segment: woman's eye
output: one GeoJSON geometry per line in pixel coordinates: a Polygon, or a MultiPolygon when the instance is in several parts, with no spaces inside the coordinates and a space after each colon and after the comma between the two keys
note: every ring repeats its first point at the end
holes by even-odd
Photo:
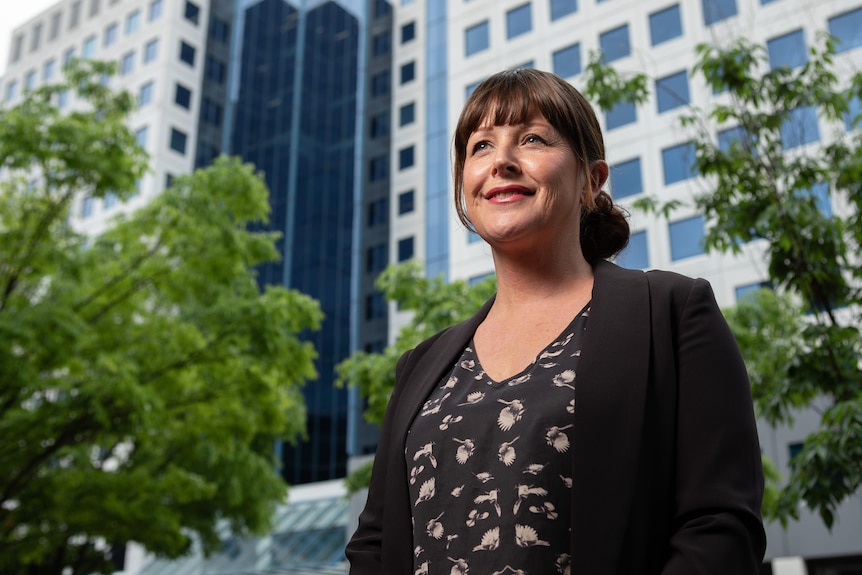
{"type": "Polygon", "coordinates": [[[484,150],[488,148],[488,143],[485,141],[480,141],[480,142],[475,143],[472,149],[472,153],[476,153],[484,150]]]}
{"type": "Polygon", "coordinates": [[[533,134],[526,136],[526,142],[529,143],[545,143],[545,140],[539,136],[534,134],[533,134]]]}

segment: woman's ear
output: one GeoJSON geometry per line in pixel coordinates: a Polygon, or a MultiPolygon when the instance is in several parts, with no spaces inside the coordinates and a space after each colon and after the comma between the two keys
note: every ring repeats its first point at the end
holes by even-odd
{"type": "Polygon", "coordinates": [[[609,175],[609,168],[607,162],[603,160],[597,160],[591,163],[589,171],[590,181],[590,190],[593,200],[597,198],[609,175]]]}

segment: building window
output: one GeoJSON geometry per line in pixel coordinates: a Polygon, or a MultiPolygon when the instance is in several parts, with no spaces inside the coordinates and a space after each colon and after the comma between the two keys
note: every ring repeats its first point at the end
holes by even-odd
{"type": "Polygon", "coordinates": [[[120,63],[120,75],[123,76],[130,74],[133,70],[134,60],[135,55],[133,51],[129,52],[122,56],[120,63]]]}
{"type": "Polygon", "coordinates": [[[690,98],[687,71],[682,71],[656,80],[656,91],[658,114],[689,104],[690,98]]]}
{"type": "Polygon", "coordinates": [[[215,101],[208,98],[204,97],[201,106],[201,114],[200,114],[202,123],[216,127],[221,127],[223,109],[221,105],[215,101]]]}
{"type": "Polygon", "coordinates": [[[68,104],[69,93],[68,90],[61,90],[57,95],[57,106],[59,110],[63,110],[68,104]]]}
{"type": "Polygon", "coordinates": [[[576,44],[563,48],[554,52],[552,56],[554,74],[565,78],[575,76],[581,72],[581,67],[580,44],[576,44]]]}
{"type": "Polygon", "coordinates": [[[849,131],[862,125],[862,101],[858,95],[852,98],[849,103],[849,109],[844,115],[845,130],[849,131]]]}
{"type": "Polygon", "coordinates": [[[374,273],[382,271],[387,266],[387,247],[385,243],[369,247],[366,251],[366,271],[369,273],[374,273]]]}
{"type": "Polygon", "coordinates": [[[781,67],[797,68],[804,65],[807,61],[807,50],[805,41],[803,31],[800,29],[769,40],[766,43],[769,63],[772,70],[781,67]]]}
{"type": "Polygon", "coordinates": [[[143,59],[144,63],[149,63],[157,58],[158,50],[158,39],[153,39],[145,44],[143,59]]]}
{"type": "Polygon", "coordinates": [[[125,32],[127,35],[131,34],[135,32],[139,29],[140,23],[140,10],[136,10],[128,14],[126,21],[125,32]]]}
{"type": "Polygon", "coordinates": [[[744,146],[747,138],[753,149],[756,145],[756,139],[751,136],[746,137],[745,129],[740,126],[736,126],[734,127],[725,129],[718,132],[717,136],[718,148],[724,152],[728,152],[734,143],[738,143],[744,146]]]}
{"type": "Polygon", "coordinates": [[[140,88],[138,101],[139,107],[147,106],[152,100],[154,88],[154,85],[152,81],[143,84],[140,88]]]}
{"type": "Polygon", "coordinates": [[[489,23],[487,20],[465,30],[465,55],[469,56],[489,48],[489,23]]]}
{"type": "Polygon", "coordinates": [[[135,135],[136,144],[141,148],[146,149],[147,145],[148,128],[146,126],[136,130],[135,135]]]}
{"type": "Polygon", "coordinates": [[[470,96],[473,92],[478,86],[480,82],[475,82],[470,84],[465,87],[465,99],[469,98],[470,96]]]}
{"type": "Polygon", "coordinates": [[[190,66],[194,67],[195,55],[196,51],[194,47],[190,45],[183,41],[181,41],[180,45],[180,49],[179,56],[180,60],[186,63],[190,66]]]}
{"type": "Polygon", "coordinates": [[[407,43],[411,41],[415,38],[415,30],[416,28],[415,21],[412,21],[401,26],[401,44],[407,43]]]}
{"type": "Polygon", "coordinates": [[[104,34],[103,45],[107,47],[115,43],[117,39],[118,35],[118,23],[112,23],[105,28],[104,34]]]}
{"type": "Polygon", "coordinates": [[[402,85],[411,81],[415,79],[415,62],[411,61],[401,66],[400,71],[400,84],[402,85]]]}
{"type": "Polygon", "coordinates": [[[531,7],[529,3],[510,10],[506,13],[507,38],[511,39],[524,34],[530,32],[532,28],[531,7]]]}
{"type": "Polygon", "coordinates": [[[467,229],[467,243],[470,244],[478,243],[483,241],[481,237],[475,232],[467,229]]]}
{"type": "Polygon", "coordinates": [[[382,293],[376,292],[366,296],[366,308],[365,312],[366,320],[370,320],[384,318],[386,315],[386,301],[382,293]]]}
{"type": "Polygon", "coordinates": [[[52,58],[46,61],[43,66],[43,81],[49,81],[53,77],[56,66],[56,60],[52,58]]]}
{"type": "Polygon", "coordinates": [[[630,196],[641,194],[643,189],[640,157],[618,163],[610,168],[610,179],[611,189],[614,199],[618,200],[630,196]]]}
{"type": "Polygon", "coordinates": [[[389,136],[389,120],[390,116],[388,111],[372,116],[370,124],[370,135],[372,139],[389,136]]]}
{"type": "Polygon", "coordinates": [[[181,84],[177,83],[175,87],[175,103],[179,106],[185,109],[190,109],[191,101],[191,90],[181,84]]]}
{"type": "Polygon", "coordinates": [[[391,7],[387,0],[375,0],[375,5],[374,12],[375,18],[380,18],[388,15],[391,11],[391,7]]]}
{"type": "Polygon", "coordinates": [[[82,200],[81,204],[80,217],[83,218],[87,218],[93,215],[95,208],[95,198],[90,195],[86,195],[82,200]]]}
{"type": "Polygon", "coordinates": [[[778,0],[760,0],[761,5],[766,5],[774,2],[778,0]]]}
{"type": "Polygon", "coordinates": [[[403,170],[413,166],[414,164],[414,153],[415,147],[411,145],[399,151],[399,170],[403,170]]]}
{"type": "Polygon", "coordinates": [[[737,9],[736,0],[701,0],[703,12],[704,24],[709,26],[715,23],[734,16],[737,14],[737,9]]]}
{"type": "Polygon", "coordinates": [[[389,93],[390,75],[388,71],[387,71],[376,74],[372,78],[372,96],[381,96],[389,93]]]}
{"type": "Polygon", "coordinates": [[[697,176],[697,172],[695,164],[696,157],[694,144],[691,141],[666,148],[662,150],[662,160],[664,175],[664,184],[669,185],[697,176]]]}
{"type": "Polygon", "coordinates": [[[53,13],[51,17],[51,21],[49,33],[49,40],[55,39],[59,34],[61,26],[62,20],[62,12],[57,12],[53,13]]]}
{"type": "Polygon", "coordinates": [[[704,220],[702,215],[696,216],[670,223],[669,226],[669,235],[672,261],[676,261],[705,253],[704,252],[704,220]]]}
{"type": "Polygon", "coordinates": [[[415,102],[411,102],[400,107],[399,112],[399,125],[402,126],[409,125],[415,121],[415,102]]]}
{"type": "Polygon", "coordinates": [[[70,65],[72,61],[75,57],[75,47],[66,49],[63,55],[63,66],[64,68],[70,65]]]}
{"type": "Polygon", "coordinates": [[[184,12],[184,18],[196,26],[199,24],[200,10],[199,6],[189,0],[186,0],[184,12]]]}
{"type": "Polygon", "coordinates": [[[384,224],[388,221],[388,198],[382,198],[370,202],[368,205],[367,218],[367,226],[371,227],[384,224]]]}
{"type": "Polygon", "coordinates": [[[371,158],[369,165],[369,181],[373,182],[382,180],[388,177],[388,173],[389,159],[388,155],[371,158]]]}
{"type": "Polygon", "coordinates": [[[100,3],[99,0],[91,0],[90,5],[89,17],[93,17],[97,15],[99,11],[100,7],[100,3]]]}
{"type": "Polygon", "coordinates": [[[187,138],[187,134],[182,131],[172,127],[171,130],[169,145],[170,149],[184,155],[186,152],[187,138]]]}
{"type": "Polygon", "coordinates": [[[9,102],[15,98],[17,90],[17,81],[11,79],[6,85],[5,102],[9,102]]]}
{"type": "Polygon", "coordinates": [[[399,194],[398,199],[398,211],[399,215],[402,215],[413,212],[414,208],[414,190],[409,190],[399,194]]]}
{"type": "Polygon", "coordinates": [[[773,289],[773,284],[768,281],[763,282],[758,282],[737,286],[734,291],[735,293],[735,300],[738,302],[753,293],[761,289],[773,289]]]}
{"type": "Polygon", "coordinates": [[[605,112],[606,128],[610,130],[629,124],[636,122],[637,118],[636,111],[636,107],[634,103],[624,102],[621,101],[605,112]]]}
{"type": "Polygon", "coordinates": [[[649,267],[649,261],[647,235],[647,231],[643,230],[631,234],[627,246],[616,256],[615,263],[622,267],[630,269],[645,269],[649,267]]]}
{"type": "Polygon", "coordinates": [[[411,259],[414,255],[414,236],[409,236],[409,237],[398,240],[397,249],[398,262],[403,262],[411,259]]]}
{"type": "Polygon", "coordinates": [[[790,149],[820,140],[817,113],[816,107],[810,106],[801,106],[789,112],[789,116],[783,121],[780,131],[782,144],[785,149],[790,149]]]}
{"type": "Polygon", "coordinates": [[[832,215],[832,209],[828,182],[820,182],[815,184],[810,188],[800,191],[800,195],[804,197],[806,196],[812,198],[817,208],[825,218],[830,218],[832,215]]]}
{"type": "Polygon", "coordinates": [[[224,83],[226,74],[226,65],[220,60],[212,56],[207,56],[205,63],[205,77],[215,83],[221,85],[224,83]]]}
{"type": "Polygon", "coordinates": [[[682,29],[680,11],[678,4],[650,14],[649,19],[649,25],[651,41],[651,45],[657,45],[682,35],[682,29]]]}
{"type": "Polygon", "coordinates": [[[40,43],[42,27],[42,23],[36,23],[33,27],[31,33],[30,51],[34,52],[38,50],[40,43]]]}
{"type": "Polygon", "coordinates": [[[230,34],[230,24],[226,21],[215,16],[211,16],[209,30],[209,36],[220,43],[225,44],[228,42],[230,34]]]}
{"type": "Polygon", "coordinates": [[[84,40],[82,52],[82,59],[88,59],[92,58],[95,53],[96,47],[96,35],[91,35],[84,40]]]}
{"type": "Polygon", "coordinates": [[[80,16],[80,11],[81,5],[80,1],[76,1],[71,5],[70,10],[69,26],[68,27],[70,31],[76,28],[79,22],[80,16]]]}
{"type": "Polygon", "coordinates": [[[626,24],[619,27],[600,34],[599,39],[599,43],[602,54],[602,62],[607,63],[630,55],[631,50],[630,46],[628,25],[626,24]]]}
{"type": "Polygon", "coordinates": [[[105,209],[109,209],[113,207],[117,204],[118,200],[117,195],[109,191],[104,197],[103,204],[105,209]]]}
{"type": "Polygon", "coordinates": [[[389,32],[386,32],[375,35],[372,41],[372,50],[373,56],[377,57],[386,55],[390,53],[390,36],[389,32]]]}
{"type": "Polygon", "coordinates": [[[161,17],[163,10],[163,0],[154,0],[149,4],[148,15],[148,20],[151,21],[157,20],[161,17]]]}
{"type": "Polygon", "coordinates": [[[552,21],[556,20],[577,11],[577,0],[550,0],[550,17],[552,21]]]}
{"type": "Polygon", "coordinates": [[[840,53],[846,51],[862,46],[862,8],[858,8],[828,19],[828,25],[829,33],[837,39],[836,46],[836,52],[840,53]]]}
{"type": "Polygon", "coordinates": [[[24,81],[24,88],[25,92],[31,91],[35,88],[36,84],[36,70],[31,70],[26,73],[24,81]]]}

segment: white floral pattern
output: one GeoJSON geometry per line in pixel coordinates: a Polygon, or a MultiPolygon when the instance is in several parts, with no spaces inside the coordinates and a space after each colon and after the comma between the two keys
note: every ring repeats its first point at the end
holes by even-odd
{"type": "Polygon", "coordinates": [[[414,575],[444,575],[545,573],[571,575],[570,551],[572,470],[571,448],[574,437],[576,371],[590,307],[584,307],[564,332],[543,350],[525,370],[499,383],[487,377],[471,344],[422,406],[408,434],[405,458],[413,507],[414,541],[414,575]]]}

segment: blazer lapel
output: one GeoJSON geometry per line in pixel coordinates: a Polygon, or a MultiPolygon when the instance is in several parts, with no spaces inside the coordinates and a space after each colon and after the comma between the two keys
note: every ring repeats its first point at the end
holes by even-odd
{"type": "Polygon", "coordinates": [[[572,529],[573,573],[615,573],[622,547],[624,534],[634,488],[649,371],[650,337],[650,306],[649,287],[645,274],[620,268],[603,260],[594,267],[594,288],[589,320],[576,382],[576,404],[573,446],[573,525],[572,529]]]}

